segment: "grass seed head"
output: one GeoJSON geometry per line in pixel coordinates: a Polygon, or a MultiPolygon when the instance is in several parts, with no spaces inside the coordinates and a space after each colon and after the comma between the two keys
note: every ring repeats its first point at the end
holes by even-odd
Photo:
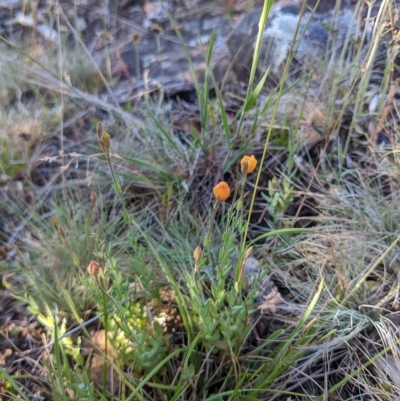
{"type": "Polygon", "coordinates": [[[104,149],[107,151],[110,149],[111,143],[110,135],[106,132],[105,131],[102,135],[101,139],[101,143],[104,149]]]}
{"type": "Polygon", "coordinates": [[[62,237],[65,237],[65,232],[66,234],[65,228],[61,225],[59,223],[58,227],[58,231],[62,237]]]}
{"type": "Polygon", "coordinates": [[[97,125],[97,133],[99,140],[101,140],[103,132],[103,124],[99,121],[97,125]]]}
{"type": "Polygon", "coordinates": [[[252,255],[253,251],[253,247],[250,247],[246,252],[244,260],[245,263],[252,255]]]}
{"type": "Polygon", "coordinates": [[[157,35],[162,35],[163,31],[162,27],[158,24],[156,23],[154,23],[150,26],[149,31],[157,35]]]}
{"type": "Polygon", "coordinates": [[[134,44],[136,44],[140,43],[140,33],[137,31],[136,31],[131,35],[131,39],[134,44]]]}
{"type": "Polygon", "coordinates": [[[56,229],[58,229],[59,223],[58,219],[56,215],[52,215],[51,217],[51,221],[53,225],[56,229]]]}

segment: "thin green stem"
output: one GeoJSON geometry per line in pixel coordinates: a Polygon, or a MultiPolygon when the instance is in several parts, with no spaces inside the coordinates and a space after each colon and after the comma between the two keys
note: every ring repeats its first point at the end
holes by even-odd
{"type": "MultiPolygon", "coordinates": [[[[259,22],[259,29],[255,46],[253,61],[251,69],[249,81],[246,98],[245,105],[252,92],[255,76],[257,69],[258,62],[262,41],[262,39],[266,22],[271,8],[274,3],[274,0],[264,0],[264,4],[263,8],[259,22]]],[[[243,106],[236,134],[238,137],[241,130],[245,115],[245,111],[243,106]]]]}
{"type": "MultiPolygon", "coordinates": [[[[280,83],[278,95],[276,100],[271,119],[269,126],[267,137],[265,142],[261,159],[253,192],[247,220],[244,234],[244,238],[246,239],[250,223],[251,214],[254,206],[258,185],[260,180],[261,174],[263,170],[262,167],[264,163],[266,156],[273,128],[274,122],[276,118],[278,110],[279,103],[283,93],[286,78],[288,74],[289,68],[294,54],[295,42],[299,31],[300,25],[298,22],[296,29],[284,70],[280,83]]],[[[302,8],[300,14],[303,15],[305,10],[306,4],[308,2],[303,2],[302,8]]],[[[257,41],[255,53],[258,61],[259,50],[258,46],[258,39],[257,41]]],[[[260,20],[260,25],[266,22],[262,19],[265,17],[263,13],[260,20]]],[[[244,251],[245,241],[243,241],[241,248],[242,253],[244,251]]],[[[249,86],[252,85],[252,76],[254,80],[254,76],[251,75],[250,79],[249,86]]],[[[260,46],[261,42],[260,33],[259,31],[260,46]]],[[[264,7],[265,9],[266,5],[265,3],[264,7]]],[[[253,74],[253,67],[252,72],[253,74]]]]}

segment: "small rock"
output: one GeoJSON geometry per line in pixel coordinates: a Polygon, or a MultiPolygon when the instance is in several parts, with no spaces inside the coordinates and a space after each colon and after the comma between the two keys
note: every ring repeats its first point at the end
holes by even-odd
{"type": "Polygon", "coordinates": [[[105,330],[100,330],[91,337],[92,344],[88,344],[86,340],[81,343],[87,348],[92,347],[93,351],[90,367],[90,377],[97,389],[102,389],[103,385],[103,375],[105,360],[111,361],[107,365],[107,373],[106,388],[108,393],[114,394],[118,386],[118,375],[112,366],[112,364],[116,355],[116,351],[111,344],[111,333],[108,334],[107,349],[107,355],[105,355],[106,347],[106,334],[105,330]]]}
{"type": "MultiPolygon", "coordinates": [[[[273,74],[278,74],[288,55],[298,24],[299,30],[297,35],[295,61],[304,62],[309,55],[315,60],[315,55],[325,51],[331,32],[335,31],[334,35],[336,42],[335,48],[341,48],[350,29],[355,32],[357,18],[353,19],[354,7],[349,0],[343,0],[341,9],[337,13],[336,18],[335,6],[336,2],[330,0],[322,1],[313,15],[311,11],[315,5],[315,0],[308,0],[306,11],[300,21],[302,5],[301,1],[293,1],[277,3],[271,8],[264,32],[260,53],[260,59],[258,65],[258,73],[263,74],[269,66],[273,74]]],[[[262,8],[257,8],[243,18],[227,40],[227,44],[233,60],[233,69],[239,80],[247,80],[250,74],[258,28],[262,8]]]]}
{"type": "Polygon", "coordinates": [[[0,8],[6,9],[11,11],[21,7],[22,3],[22,0],[2,0],[0,3],[0,8]]]}

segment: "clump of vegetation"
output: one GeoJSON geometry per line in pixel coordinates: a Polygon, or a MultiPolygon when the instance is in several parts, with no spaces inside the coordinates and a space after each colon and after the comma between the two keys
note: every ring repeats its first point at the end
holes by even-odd
{"type": "MultiPolygon", "coordinates": [[[[400,386],[398,375],[400,304],[398,261],[400,235],[398,197],[399,179],[397,108],[395,84],[397,53],[388,51],[381,79],[374,80],[376,52],[391,25],[383,22],[392,9],[384,2],[367,53],[345,49],[338,56],[338,71],[322,78],[320,88],[309,71],[301,79],[289,77],[290,55],[278,86],[266,94],[263,89],[269,71],[255,84],[262,29],[259,34],[247,92],[236,115],[224,102],[226,91],[216,80],[211,65],[215,32],[205,53],[206,65],[203,84],[193,69],[196,97],[196,121],[188,120],[185,134],[174,128],[173,101],[145,95],[134,117],[129,101],[123,105],[115,102],[110,64],[90,75],[83,62],[75,71],[63,71],[63,55],[69,57],[77,50],[64,41],[58,22],[60,41],[51,50],[59,55],[56,67],[41,51],[35,63],[22,52],[15,57],[21,69],[8,81],[9,95],[14,97],[2,119],[10,124],[25,107],[41,107],[25,135],[0,136],[3,151],[0,157],[0,273],[3,281],[0,290],[0,395],[8,398],[63,400],[233,400],[372,399],[383,400],[399,398],[400,386]],[[90,87],[93,92],[110,93],[109,103],[84,91],[90,87]],[[44,126],[58,131],[56,138],[45,137],[44,126]],[[18,87],[26,98],[15,99],[18,87]],[[46,149],[58,149],[54,155],[46,154],[46,149]],[[96,112],[81,111],[88,105],[96,112]],[[209,97],[211,85],[216,97],[209,97]]],[[[272,1],[266,1],[259,23],[264,26],[272,1]]],[[[74,38],[81,38],[74,23],[66,25],[74,38]]],[[[7,52],[0,65],[11,68],[7,52]]]]}

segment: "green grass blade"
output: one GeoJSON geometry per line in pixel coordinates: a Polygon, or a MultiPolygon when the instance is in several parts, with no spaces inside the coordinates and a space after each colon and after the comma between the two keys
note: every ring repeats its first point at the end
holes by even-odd
{"type": "Polygon", "coordinates": [[[152,377],[156,375],[159,371],[168,361],[176,356],[180,353],[184,351],[184,349],[177,349],[172,352],[165,358],[148,374],[142,379],[140,383],[136,388],[129,396],[126,400],[126,401],[130,401],[136,399],[134,398],[141,389],[149,382],[152,377]]]}
{"type": "MultiPolygon", "coordinates": [[[[10,383],[12,387],[19,395],[24,401],[29,401],[33,399],[33,398],[29,398],[28,399],[27,394],[29,394],[28,390],[25,392],[22,391],[19,384],[15,381],[13,377],[7,373],[6,369],[1,366],[0,367],[0,377],[10,383]]],[[[11,394],[9,395],[10,399],[16,399],[15,395],[11,394]]],[[[20,379],[24,378],[24,376],[19,376],[20,379]]],[[[31,394],[30,393],[31,397],[35,395],[31,394]]],[[[4,395],[6,394],[1,394],[4,395]]]]}
{"type": "Polygon", "coordinates": [[[319,232],[314,229],[302,228],[287,228],[283,229],[275,230],[263,234],[250,241],[248,244],[249,247],[253,245],[257,242],[268,237],[278,235],[292,234],[307,233],[313,233],[324,234],[321,232],[319,232]]]}
{"type": "Polygon", "coordinates": [[[179,152],[183,151],[181,150],[183,149],[179,148],[176,142],[169,133],[168,131],[161,123],[150,109],[151,108],[147,107],[147,112],[151,119],[165,138],[166,138],[168,142],[173,148],[179,152]]]}
{"type": "Polygon", "coordinates": [[[303,315],[287,338],[282,344],[279,349],[279,351],[274,358],[268,365],[264,367],[265,373],[260,376],[254,384],[256,388],[268,388],[269,383],[281,375],[290,366],[285,366],[285,369],[282,369],[285,360],[286,360],[293,355],[296,349],[293,345],[292,341],[305,325],[312,311],[313,311],[320,296],[324,285],[324,281],[323,278],[320,282],[318,289],[303,315]]]}
{"type": "Polygon", "coordinates": [[[244,112],[247,112],[252,108],[256,101],[260,93],[264,86],[266,80],[269,74],[270,68],[268,67],[262,78],[253,91],[248,96],[244,105],[244,112]]]}
{"type": "MultiPolygon", "coordinates": [[[[271,8],[274,3],[274,0],[264,0],[264,4],[262,12],[260,17],[259,24],[259,29],[256,41],[254,53],[253,61],[251,69],[249,81],[245,104],[246,104],[252,91],[254,81],[258,63],[264,30],[269,13],[271,8]]],[[[245,110],[243,107],[242,110],[237,130],[236,136],[239,136],[244,119],[245,114],[245,110]]]]}
{"type": "Polygon", "coordinates": [[[209,108],[208,110],[209,102],[209,76],[211,73],[211,59],[214,45],[215,41],[215,29],[213,29],[210,39],[207,52],[205,56],[206,60],[206,66],[205,71],[204,82],[202,90],[202,102],[200,103],[201,109],[201,119],[203,130],[207,128],[208,118],[209,108]]]}

